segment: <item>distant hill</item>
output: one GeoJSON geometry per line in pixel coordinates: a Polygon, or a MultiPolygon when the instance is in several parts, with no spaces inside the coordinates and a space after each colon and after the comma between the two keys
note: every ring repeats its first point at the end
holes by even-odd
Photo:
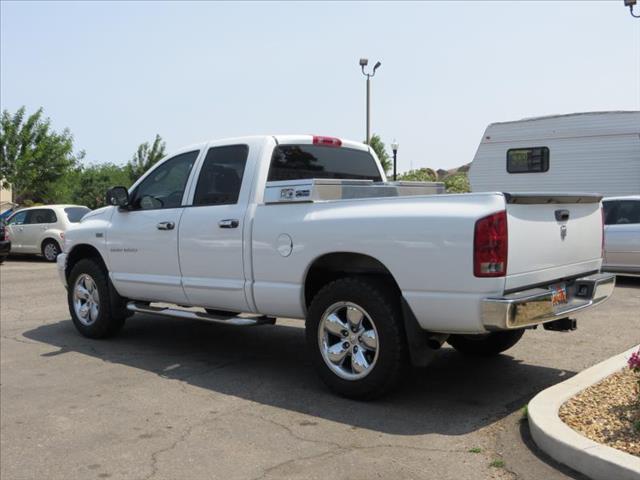
{"type": "Polygon", "coordinates": [[[438,181],[441,181],[450,176],[460,173],[467,173],[470,167],[471,163],[462,165],[462,166],[447,170],[441,169],[436,170],[437,178],[438,181]]]}

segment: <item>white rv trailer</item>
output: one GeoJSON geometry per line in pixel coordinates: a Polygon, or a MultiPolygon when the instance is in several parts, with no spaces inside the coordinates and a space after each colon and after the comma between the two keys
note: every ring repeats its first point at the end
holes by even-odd
{"type": "Polygon", "coordinates": [[[613,111],[567,114],[525,119],[517,121],[493,123],[487,127],[474,158],[469,174],[472,191],[545,192],[588,192],[599,193],[605,196],[616,196],[640,194],[640,111],[613,111]]]}

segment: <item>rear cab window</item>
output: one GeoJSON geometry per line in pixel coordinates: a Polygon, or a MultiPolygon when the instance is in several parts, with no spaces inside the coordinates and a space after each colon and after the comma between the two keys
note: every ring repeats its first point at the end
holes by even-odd
{"type": "Polygon", "coordinates": [[[91,211],[88,207],[68,207],[63,209],[65,213],[69,222],[74,223],[79,223],[82,217],[91,211]]]}
{"type": "Polygon", "coordinates": [[[383,181],[374,157],[367,151],[344,147],[325,146],[310,144],[285,144],[276,146],[273,153],[267,181],[299,180],[316,178],[323,179],[345,179],[383,181]]]}

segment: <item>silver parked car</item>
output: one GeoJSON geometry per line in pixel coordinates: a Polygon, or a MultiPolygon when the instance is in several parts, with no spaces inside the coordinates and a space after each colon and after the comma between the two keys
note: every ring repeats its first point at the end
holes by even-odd
{"type": "Polygon", "coordinates": [[[49,205],[22,209],[15,212],[8,218],[6,229],[11,245],[11,254],[42,254],[46,260],[52,262],[56,260],[57,255],[61,253],[64,240],[64,233],[73,223],[77,223],[90,209],[85,206],[71,205],[49,205]]]}
{"type": "Polygon", "coordinates": [[[602,268],[603,271],[608,271],[623,275],[640,275],[640,195],[619,197],[610,197],[603,200],[605,230],[605,256],[602,268]]]}

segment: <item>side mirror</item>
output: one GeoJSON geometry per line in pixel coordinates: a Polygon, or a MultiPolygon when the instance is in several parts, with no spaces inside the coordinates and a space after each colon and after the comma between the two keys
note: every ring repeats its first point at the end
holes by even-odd
{"type": "Polygon", "coordinates": [[[129,198],[128,191],[125,187],[121,186],[111,187],[107,192],[106,197],[107,204],[120,207],[127,207],[129,204],[129,198]]]}

